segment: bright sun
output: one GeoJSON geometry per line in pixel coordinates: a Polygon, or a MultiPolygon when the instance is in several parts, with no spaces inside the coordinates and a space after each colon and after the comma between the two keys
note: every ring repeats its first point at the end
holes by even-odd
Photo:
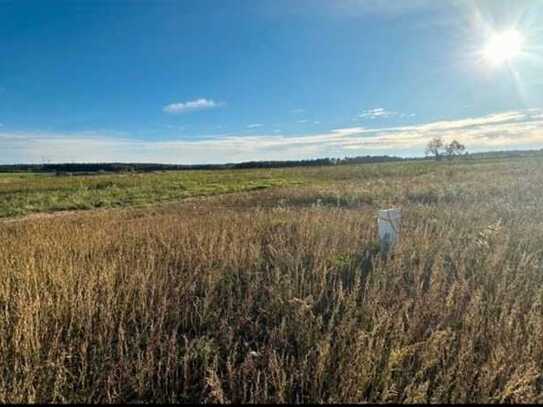
{"type": "Polygon", "coordinates": [[[523,44],[523,37],[517,30],[512,29],[503,32],[494,34],[489,40],[483,51],[483,54],[486,60],[496,65],[502,64],[511,60],[522,52],[523,44]]]}

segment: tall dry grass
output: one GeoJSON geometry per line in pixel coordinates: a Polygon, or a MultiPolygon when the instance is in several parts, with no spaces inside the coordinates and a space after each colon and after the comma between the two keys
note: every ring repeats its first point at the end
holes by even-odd
{"type": "Polygon", "coordinates": [[[209,199],[166,208],[104,212],[0,224],[0,402],[367,402],[543,402],[543,173],[539,162],[493,167],[486,172],[461,166],[441,166],[434,172],[369,180],[294,190],[278,190],[209,199]],[[377,254],[375,208],[385,203],[403,206],[403,239],[394,256],[385,260],[377,254]]]}

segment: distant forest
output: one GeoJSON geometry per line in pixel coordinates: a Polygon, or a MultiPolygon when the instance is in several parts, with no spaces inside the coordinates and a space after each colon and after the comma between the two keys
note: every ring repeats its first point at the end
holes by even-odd
{"type": "MultiPolygon", "coordinates": [[[[253,161],[238,163],[214,164],[197,164],[193,165],[148,163],[55,163],[33,164],[18,164],[0,165],[0,172],[37,172],[65,174],[73,173],[130,172],[142,172],[161,171],[202,170],[244,169],[308,167],[391,162],[413,160],[428,160],[428,158],[405,158],[393,156],[368,156],[337,158],[323,158],[304,160],[280,161],[253,161]]],[[[498,158],[528,156],[542,154],[543,150],[489,152],[468,154],[463,157],[474,159],[481,158],[498,158]]]]}
{"type": "Polygon", "coordinates": [[[84,172],[90,173],[105,172],[128,172],[133,171],[142,172],[174,170],[214,170],[237,169],[275,168],[308,167],[338,165],[365,163],[372,163],[404,160],[403,158],[387,156],[367,156],[365,157],[358,157],[338,159],[334,158],[324,158],[305,160],[283,161],[254,161],[238,163],[214,164],[197,164],[193,165],[179,164],[137,163],[88,163],[32,164],[0,165],[0,172],[18,172],[22,171],[37,172],[79,173],[84,172]]]}

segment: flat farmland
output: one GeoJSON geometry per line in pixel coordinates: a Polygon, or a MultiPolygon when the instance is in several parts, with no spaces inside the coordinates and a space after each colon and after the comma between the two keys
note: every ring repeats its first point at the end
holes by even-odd
{"type": "Polygon", "coordinates": [[[0,317],[0,402],[543,402],[543,156],[521,158],[409,162],[308,168],[55,176],[51,174],[0,174],[0,317]],[[389,207],[402,208],[402,239],[391,257],[380,256],[376,225],[376,210],[389,207]]]}

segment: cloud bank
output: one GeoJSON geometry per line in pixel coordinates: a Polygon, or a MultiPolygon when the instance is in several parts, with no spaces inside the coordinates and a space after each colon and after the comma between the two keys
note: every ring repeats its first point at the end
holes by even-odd
{"type": "Polygon", "coordinates": [[[522,111],[511,111],[455,120],[446,120],[410,126],[381,128],[358,127],[335,129],[323,133],[289,136],[274,133],[248,136],[231,134],[219,137],[191,140],[157,141],[139,140],[110,135],[78,134],[14,133],[0,132],[0,163],[75,162],[153,162],[194,164],[199,163],[218,163],[257,160],[289,160],[330,156],[335,157],[375,154],[385,154],[411,156],[423,154],[425,145],[431,138],[439,136],[447,140],[457,139],[471,151],[543,148],[543,109],[531,109],[522,111]]]}

